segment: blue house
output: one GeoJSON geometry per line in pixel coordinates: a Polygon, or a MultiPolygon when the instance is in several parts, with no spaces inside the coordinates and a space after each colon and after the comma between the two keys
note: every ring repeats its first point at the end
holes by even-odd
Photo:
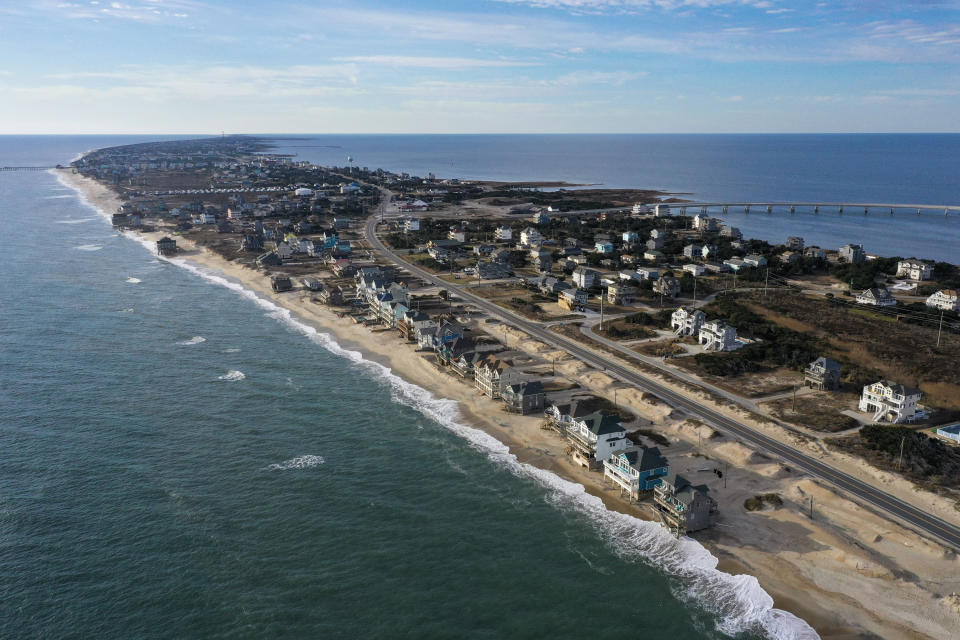
{"type": "Polygon", "coordinates": [[[595,252],[599,253],[608,254],[613,252],[614,248],[612,243],[607,241],[599,241],[595,243],[595,252]]]}
{"type": "Polygon", "coordinates": [[[604,478],[611,480],[621,488],[621,492],[627,492],[635,500],[639,498],[641,492],[651,491],[661,483],[662,479],[669,474],[669,463],[657,447],[648,447],[640,445],[631,447],[624,450],[613,453],[608,460],[604,461],[604,478]]]}

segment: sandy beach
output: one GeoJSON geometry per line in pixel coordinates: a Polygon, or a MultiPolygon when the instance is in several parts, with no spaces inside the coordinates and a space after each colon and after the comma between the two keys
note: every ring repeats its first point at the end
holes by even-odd
{"type": "MultiPolygon", "coordinates": [[[[669,407],[644,399],[640,393],[621,389],[620,402],[650,421],[673,442],[665,452],[674,464],[696,467],[701,442],[709,449],[710,459],[729,465],[727,478],[710,483],[716,487],[722,517],[718,526],[693,536],[720,560],[719,569],[734,575],[753,575],[777,606],[807,621],[822,638],[954,638],[960,626],[960,564],[957,554],[835,493],[831,489],[729,439],[715,440],[699,426],[673,414],[669,407]],[[746,497],[775,491],[785,499],[782,507],[749,512],[742,507],[746,497]],[[812,519],[806,507],[812,497],[815,505],[812,519]]],[[[293,313],[297,319],[319,331],[331,334],[340,345],[381,364],[405,380],[458,403],[462,422],[490,434],[508,447],[517,459],[581,485],[610,509],[648,520],[654,517],[649,507],[627,503],[604,481],[602,474],[586,471],[571,462],[558,435],[540,428],[541,418],[508,414],[496,403],[441,370],[411,346],[401,343],[394,331],[373,331],[335,314],[295,292],[276,294],[262,273],[228,261],[191,243],[187,238],[177,237],[180,259],[239,284],[293,313]]],[[[58,171],[59,179],[82,192],[90,203],[108,215],[121,204],[115,193],[97,182],[68,171],[58,171]]],[[[611,380],[560,352],[556,370],[599,395],[608,392],[611,380]]],[[[551,348],[507,331],[507,344],[545,356],[551,348]]],[[[143,233],[143,239],[153,244],[164,233],[143,233]]],[[[909,484],[897,485],[898,494],[909,495],[909,484]]]]}

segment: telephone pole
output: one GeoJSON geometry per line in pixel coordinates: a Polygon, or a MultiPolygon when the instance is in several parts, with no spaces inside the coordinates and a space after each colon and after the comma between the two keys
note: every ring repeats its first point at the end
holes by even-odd
{"type": "Polygon", "coordinates": [[[940,345],[944,311],[942,308],[939,323],[937,337],[937,341],[936,345],[939,349],[940,345]]]}

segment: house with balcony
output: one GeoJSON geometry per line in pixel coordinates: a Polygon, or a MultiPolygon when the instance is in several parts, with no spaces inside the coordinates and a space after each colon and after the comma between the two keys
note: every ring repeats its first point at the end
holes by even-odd
{"type": "Polygon", "coordinates": [[[635,231],[623,231],[622,234],[622,242],[626,244],[633,244],[639,241],[640,235],[635,231]]]}
{"type": "Polygon", "coordinates": [[[767,260],[764,256],[757,254],[751,254],[744,256],[743,261],[745,266],[750,266],[758,268],[767,265],[767,260]]]}
{"type": "Polygon", "coordinates": [[[613,244],[609,241],[597,241],[595,243],[594,252],[604,254],[609,254],[613,253],[614,249],[613,244]]]}
{"type": "Polygon", "coordinates": [[[859,263],[865,261],[866,257],[862,244],[851,244],[853,243],[842,246],[838,251],[838,255],[841,260],[850,263],[859,263]]]}
{"type": "Polygon", "coordinates": [[[714,320],[704,323],[701,327],[698,336],[699,344],[703,346],[705,351],[731,351],[736,349],[739,345],[736,340],[736,329],[733,327],[719,320],[714,320]]]}
{"type": "Polygon", "coordinates": [[[701,264],[693,263],[683,265],[682,270],[685,272],[691,273],[694,277],[703,275],[706,271],[706,267],[701,264]]]}
{"type": "Polygon", "coordinates": [[[503,387],[515,380],[519,373],[512,370],[512,362],[498,358],[494,355],[489,355],[475,366],[474,377],[476,390],[493,399],[499,399],[502,394],[503,387]]]}
{"type": "Polygon", "coordinates": [[[805,245],[804,238],[797,236],[792,236],[787,238],[785,245],[786,249],[799,252],[803,252],[805,245]]]}
{"type": "Polygon", "coordinates": [[[543,411],[545,400],[545,392],[541,381],[535,380],[505,385],[502,390],[501,398],[506,405],[508,411],[524,414],[543,411]]]}
{"type": "Polygon", "coordinates": [[[886,380],[864,386],[858,409],[863,412],[872,413],[874,422],[880,422],[899,423],[912,421],[915,417],[922,394],[920,390],[886,380]]]}
{"type": "Polygon", "coordinates": [[[669,472],[669,463],[657,447],[648,447],[640,445],[631,447],[615,453],[607,460],[603,461],[604,473],[604,479],[620,487],[621,495],[626,492],[633,500],[638,500],[642,494],[653,490],[669,472]]]}
{"type": "Polygon", "coordinates": [[[627,282],[619,280],[610,284],[607,288],[606,294],[608,303],[619,305],[628,305],[633,303],[638,289],[627,282]]]}
{"type": "Polygon", "coordinates": [[[575,311],[583,310],[588,300],[588,293],[582,289],[568,288],[559,292],[558,297],[558,304],[562,307],[568,310],[575,311]]]}
{"type": "Polygon", "coordinates": [[[661,522],[677,537],[709,527],[713,522],[717,509],[717,503],[709,494],[707,485],[694,485],[686,478],[674,472],[663,478],[654,489],[654,502],[661,517],[661,522]]]}
{"type": "Polygon", "coordinates": [[[683,247],[683,256],[690,259],[701,258],[702,246],[697,244],[689,244],[683,247]]]}
{"type": "Polygon", "coordinates": [[[571,446],[571,453],[577,462],[592,469],[598,469],[602,466],[602,462],[609,459],[611,455],[632,445],[631,441],[626,438],[626,432],[622,425],[618,416],[602,411],[597,411],[580,418],[574,418],[567,424],[565,433],[568,442],[571,446]]]}
{"type": "Polygon", "coordinates": [[[928,263],[918,260],[902,260],[897,263],[897,268],[896,277],[905,277],[911,280],[918,281],[929,280],[932,276],[932,268],[928,263]]]}
{"type": "Polygon", "coordinates": [[[497,241],[504,242],[508,242],[512,241],[512,231],[511,227],[506,226],[502,226],[497,228],[494,232],[494,237],[497,241]]]}
{"type": "Polygon", "coordinates": [[[671,326],[676,336],[698,336],[703,325],[706,320],[706,314],[700,310],[684,307],[680,307],[671,314],[671,326]]]}
{"type": "Polygon", "coordinates": [[[885,287],[876,287],[865,290],[856,296],[856,302],[859,304],[869,305],[882,307],[897,306],[897,301],[889,292],[885,287]]]}
{"type": "Polygon", "coordinates": [[[573,271],[572,276],[573,283],[578,287],[582,289],[588,289],[599,283],[599,272],[593,269],[583,267],[579,267],[573,271]]]}
{"type": "Polygon", "coordinates": [[[659,278],[660,270],[656,268],[644,267],[638,267],[636,270],[636,275],[638,276],[637,280],[653,280],[659,278]]]}
{"type": "Polygon", "coordinates": [[[841,367],[839,363],[827,357],[820,357],[808,365],[804,371],[804,385],[810,388],[814,388],[822,391],[827,390],[836,390],[840,388],[841,384],[841,367]]]}
{"type": "Polygon", "coordinates": [[[525,247],[536,247],[543,244],[543,238],[541,233],[535,227],[527,227],[521,231],[520,238],[520,244],[525,247]]]}
{"type": "Polygon", "coordinates": [[[947,311],[957,311],[960,306],[958,303],[958,291],[954,289],[948,289],[938,291],[928,297],[925,302],[926,306],[936,308],[947,311]]]}
{"type": "Polygon", "coordinates": [[[653,285],[653,292],[672,298],[675,298],[680,292],[680,283],[676,278],[670,275],[662,275],[653,285]]]}

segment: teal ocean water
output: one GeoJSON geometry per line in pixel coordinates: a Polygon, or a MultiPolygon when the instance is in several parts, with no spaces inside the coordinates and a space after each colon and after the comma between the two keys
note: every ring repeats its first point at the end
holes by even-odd
{"type": "MultiPolygon", "coordinates": [[[[236,285],[176,261],[161,261],[135,239],[114,233],[102,216],[49,173],[0,174],[6,259],[0,286],[0,406],[0,637],[7,638],[543,638],[815,638],[805,622],[773,608],[771,599],[750,576],[731,577],[715,570],[716,560],[693,540],[674,541],[655,525],[610,512],[578,486],[515,461],[499,442],[458,422],[456,407],[291,319],[289,314],[236,285]]],[[[0,165],[64,162],[87,149],[121,142],[115,138],[0,138],[0,165]]]]}

